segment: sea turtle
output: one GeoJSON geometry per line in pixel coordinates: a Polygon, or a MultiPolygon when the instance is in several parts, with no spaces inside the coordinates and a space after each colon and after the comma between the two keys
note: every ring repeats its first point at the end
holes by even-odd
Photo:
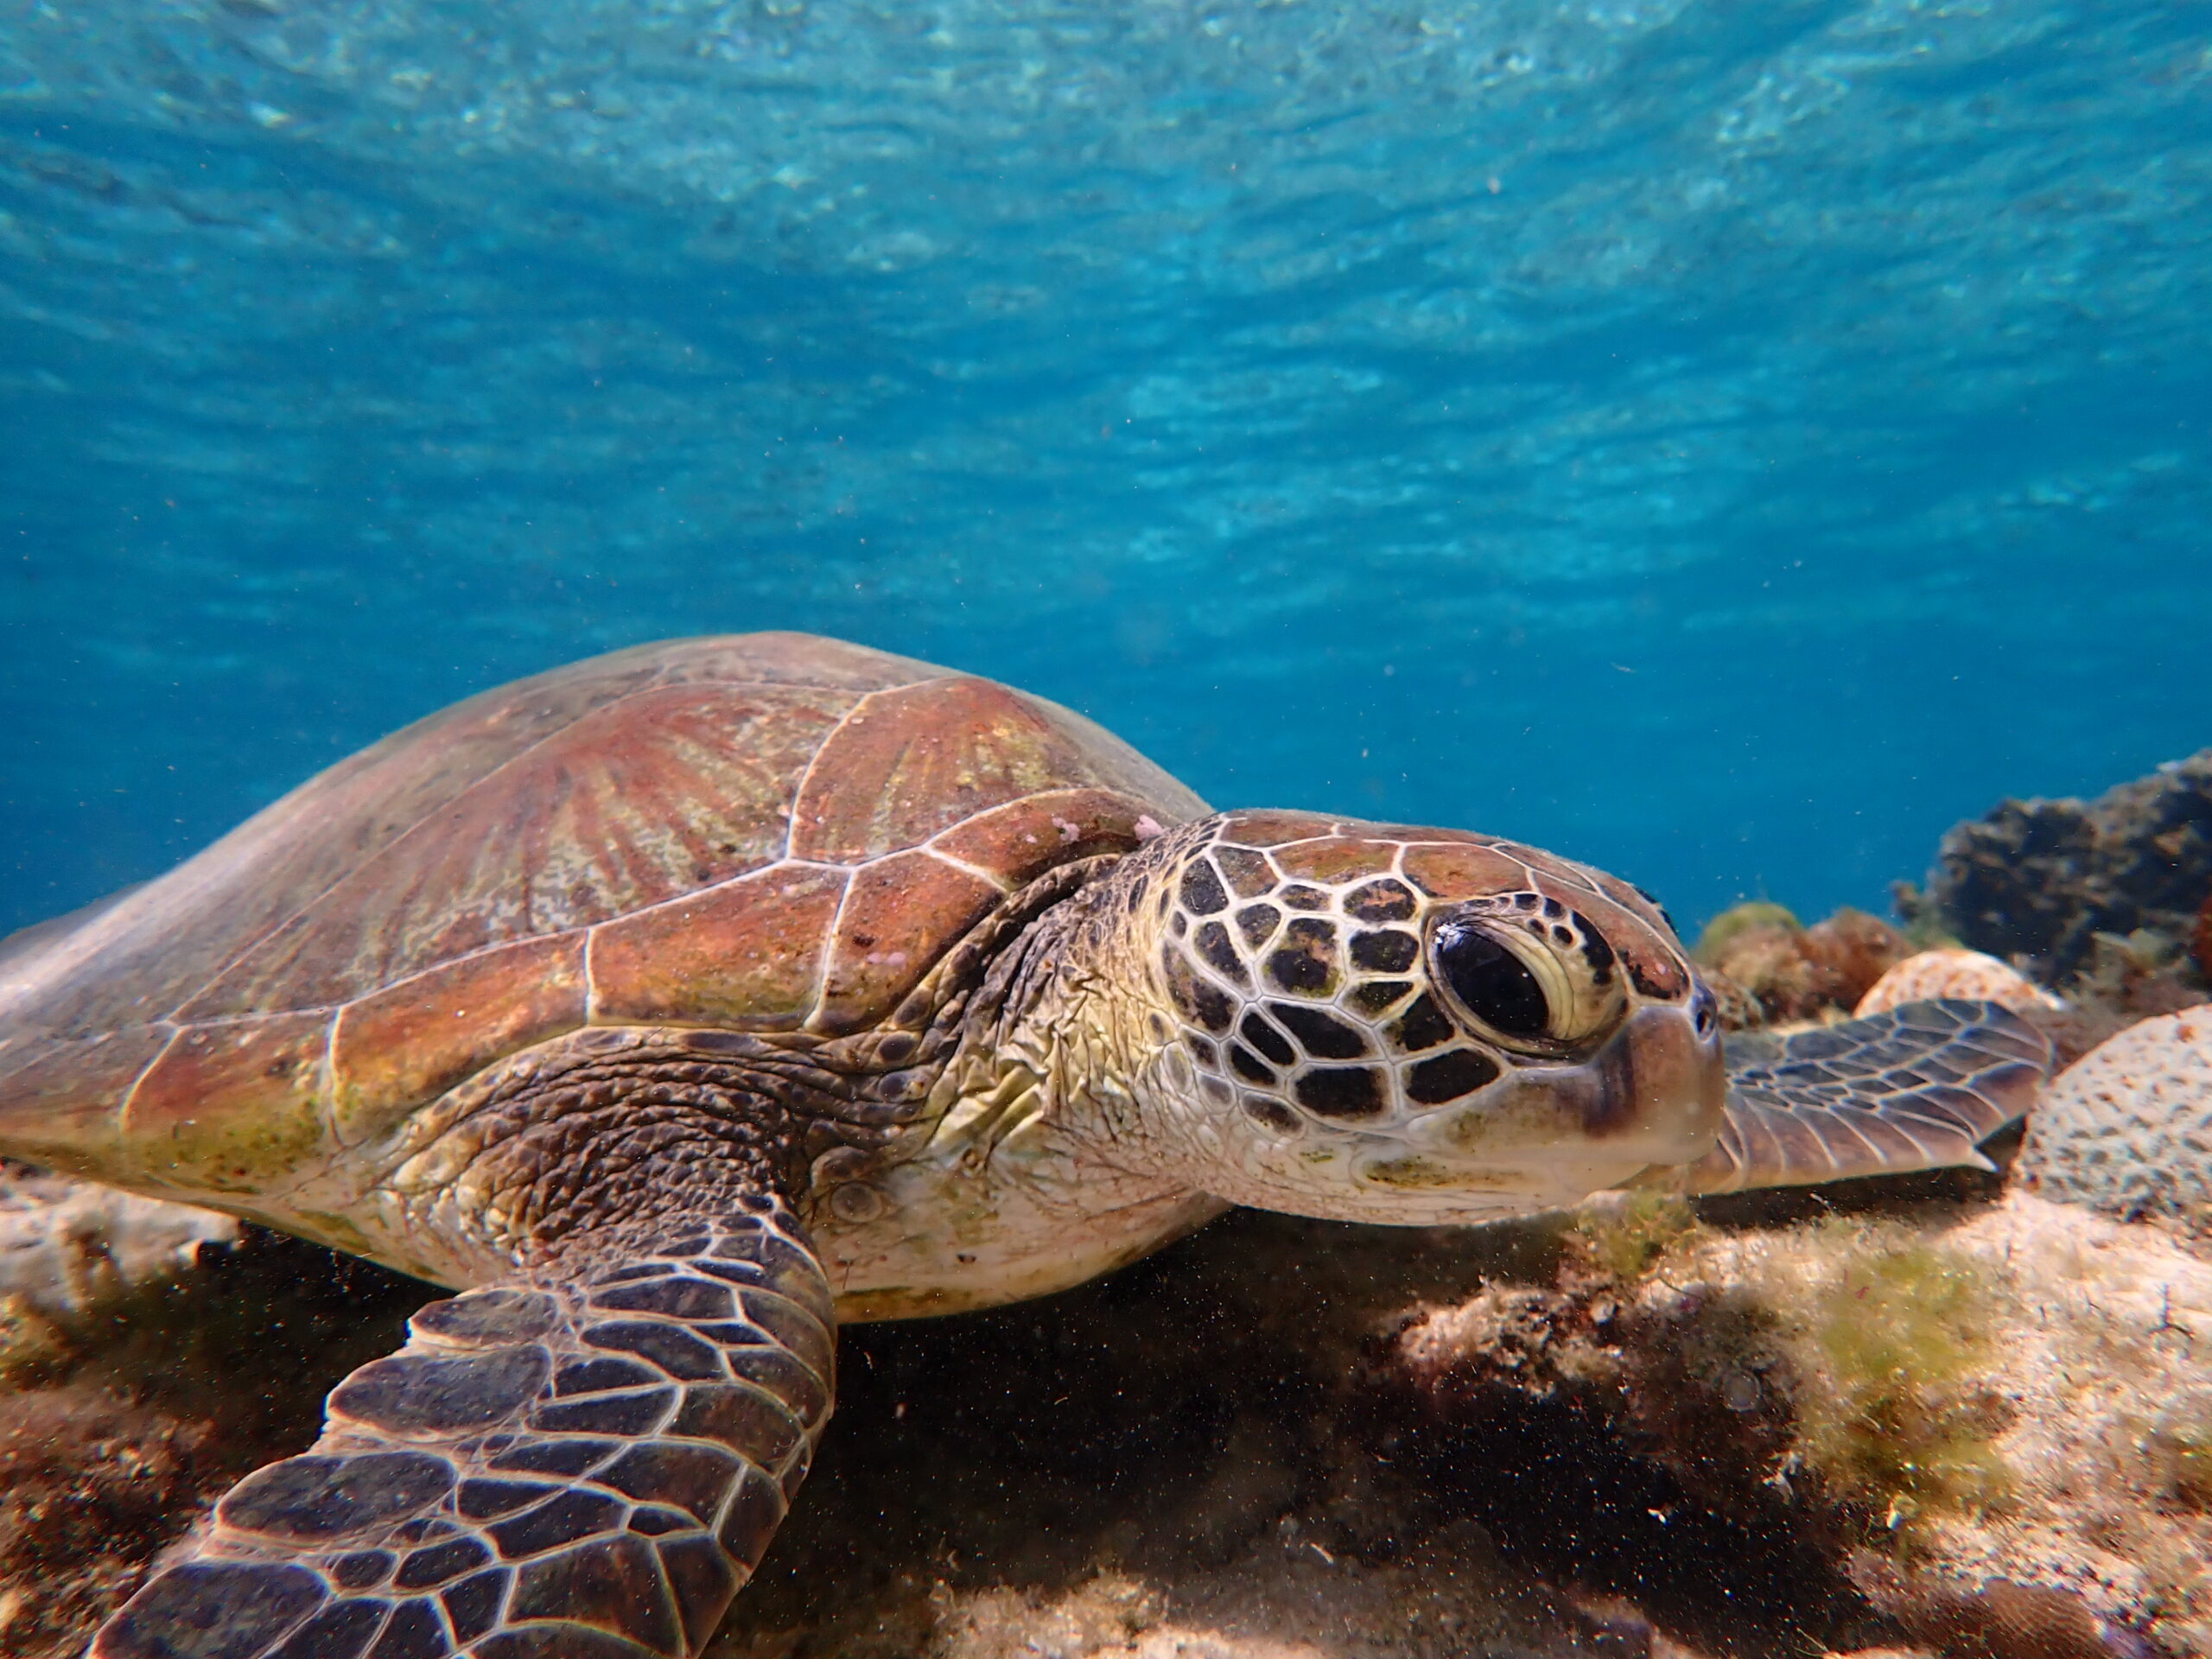
{"type": "Polygon", "coordinates": [[[0,1153],[120,1186],[226,1210],[457,1289],[415,1314],[404,1347],[338,1382],[314,1447],[248,1476],[95,1638],[99,1659],[681,1659],[703,1645],[793,1498],[830,1410],[838,1322],[949,1313],[1053,1292],[1141,1256],[1236,1204],[1382,1224],[1471,1224],[1654,1179],[1700,1191],[1978,1161],[1975,1143],[2020,1113],[2049,1061],[2043,1039],[2001,1007],[1937,1001],[1741,1052],[1727,1076],[1714,1004],[1652,899],[1606,874],[1494,836],[1277,810],[1221,813],[1082,716],[991,682],[822,638],[766,633],[646,645],[486,692],[320,775],[168,875],[0,949],[0,1153]]]}

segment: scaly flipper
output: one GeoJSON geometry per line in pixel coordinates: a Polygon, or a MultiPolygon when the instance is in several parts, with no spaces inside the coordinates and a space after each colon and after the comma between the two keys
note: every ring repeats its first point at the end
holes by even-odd
{"type": "Polygon", "coordinates": [[[1980,1142],[2025,1113],[2050,1071],[2054,1053],[2048,1038],[2021,1017],[1993,1003],[1943,999],[1904,1004],[1882,1014],[1788,1036],[1732,1035],[1727,1041],[1728,1094],[1719,1144],[1681,1177],[1682,1191],[1711,1193],[1958,1166],[1993,1167],[1976,1148],[1980,1142]]]}
{"type": "Polygon", "coordinates": [[[421,1309],[401,1351],[355,1370],[328,1397],[325,1432],[308,1452],[258,1470],[226,1494],[193,1554],[158,1573],[99,1633],[90,1659],[687,1659],[701,1649],[762,1553],[806,1470],[832,1402],[834,1329],[828,1285],[817,1258],[789,1215],[761,1199],[760,1211],[671,1224],[624,1248],[611,1245],[572,1281],[476,1289],[421,1309]]]}

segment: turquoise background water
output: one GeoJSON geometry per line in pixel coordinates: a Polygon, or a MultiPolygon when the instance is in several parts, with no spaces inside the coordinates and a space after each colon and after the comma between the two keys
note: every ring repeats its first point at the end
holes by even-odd
{"type": "Polygon", "coordinates": [[[2091,791],[2212,741],[2212,8],[2145,3],[1180,3],[356,0],[10,0],[0,43],[0,926],[30,920],[160,870],[323,764],[456,696],[583,654],[661,635],[777,626],[827,631],[1010,679],[1100,717],[1218,803],[1289,804],[1495,829],[1607,865],[1661,893],[1687,921],[1756,892],[1816,912],[1924,870],[1942,829],[2008,792],[2091,791]]]}

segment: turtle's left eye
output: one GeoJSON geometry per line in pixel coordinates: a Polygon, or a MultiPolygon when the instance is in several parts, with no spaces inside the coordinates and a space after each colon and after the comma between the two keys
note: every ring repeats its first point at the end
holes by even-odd
{"type": "Polygon", "coordinates": [[[1430,936],[1431,964],[1449,1002],[1478,1033],[1505,1046],[1539,1053],[1557,1052],[1609,1033],[1625,1013],[1625,998],[1611,948],[1584,918],[1534,893],[1475,903],[1439,920],[1430,936]]]}
{"type": "Polygon", "coordinates": [[[1480,1021],[1502,1035],[1533,1039],[1549,1038],[1553,1023],[1550,999],[1538,976],[1513,950],[1478,925],[1450,923],[1437,930],[1436,958],[1453,997],[1480,1021]]]}

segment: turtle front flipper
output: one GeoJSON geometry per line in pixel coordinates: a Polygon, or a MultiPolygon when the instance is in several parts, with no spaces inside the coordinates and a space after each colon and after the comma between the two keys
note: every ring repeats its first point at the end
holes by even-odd
{"type": "Polygon", "coordinates": [[[764,1206],[660,1230],[599,1255],[573,1280],[476,1289],[421,1309],[402,1350],[354,1371],[328,1395],[325,1431],[308,1452],[257,1470],[226,1493],[192,1554],[162,1569],[100,1630],[91,1659],[683,1659],[698,1653],[762,1553],[806,1470],[832,1402],[834,1333],[828,1284],[814,1253],[787,1213],[764,1206]]]}
{"type": "Polygon", "coordinates": [[[1878,1014],[1783,1037],[1732,1035],[1727,1043],[1727,1090],[1723,1124],[1716,1147],[1677,1177],[1681,1191],[1713,1193],[1960,1166],[1993,1167],[1976,1148],[1982,1141],[2025,1114],[2051,1066],[2050,1039],[2022,1017],[1994,1003],[1942,999],[1910,1003],[1878,1014]]]}

